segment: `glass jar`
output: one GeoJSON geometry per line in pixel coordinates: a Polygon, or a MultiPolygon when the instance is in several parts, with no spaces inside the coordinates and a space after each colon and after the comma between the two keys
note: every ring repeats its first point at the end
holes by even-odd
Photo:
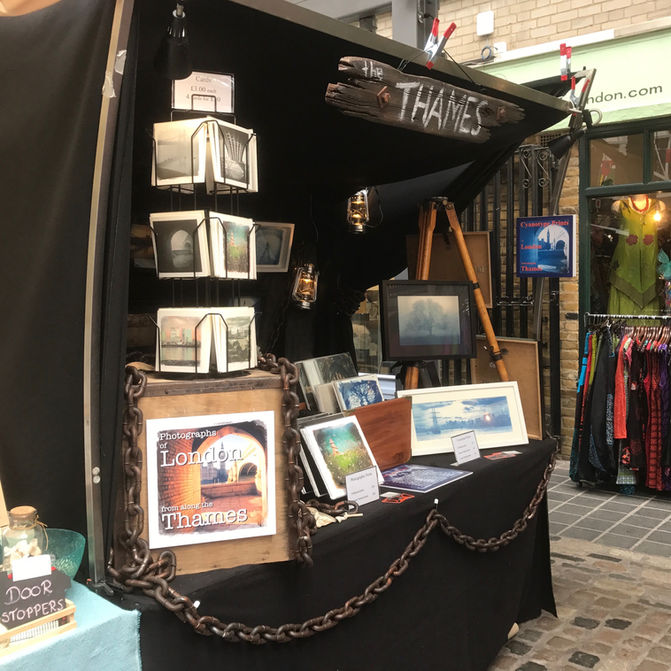
{"type": "Polygon", "coordinates": [[[11,562],[17,559],[40,555],[46,548],[46,538],[43,526],[38,520],[37,510],[31,506],[19,506],[13,508],[8,512],[9,522],[2,535],[3,560],[2,569],[6,571],[11,570],[11,562]]]}

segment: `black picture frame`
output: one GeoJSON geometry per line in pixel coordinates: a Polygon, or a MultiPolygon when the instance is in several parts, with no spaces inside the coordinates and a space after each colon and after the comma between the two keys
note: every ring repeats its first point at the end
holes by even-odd
{"type": "Polygon", "coordinates": [[[426,281],[416,280],[388,280],[382,282],[380,295],[382,324],[382,348],[385,361],[416,361],[432,359],[473,358],[475,350],[476,310],[471,282],[426,281]],[[440,319],[441,313],[445,319],[440,319]]]}

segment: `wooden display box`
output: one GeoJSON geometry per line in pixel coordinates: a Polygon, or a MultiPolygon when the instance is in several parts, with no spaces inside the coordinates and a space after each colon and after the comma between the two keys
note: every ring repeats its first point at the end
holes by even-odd
{"type": "Polygon", "coordinates": [[[66,599],[66,608],[22,625],[8,629],[0,625],[0,657],[10,654],[28,646],[73,629],[77,626],[74,616],[76,607],[70,600],[66,599]],[[11,638],[23,635],[26,637],[12,642],[11,638]]]}
{"type": "Polygon", "coordinates": [[[411,418],[411,398],[398,398],[357,408],[344,414],[356,416],[379,468],[385,470],[407,462],[411,457],[411,439],[412,435],[411,418]]]}
{"type": "MultiPolygon", "coordinates": [[[[196,417],[234,413],[274,411],[275,498],[276,534],[169,547],[175,554],[177,562],[177,574],[188,574],[248,564],[282,561],[292,558],[288,515],[287,458],[282,447],[283,422],[282,415],[282,391],[280,376],[252,369],[247,375],[225,378],[185,380],[164,379],[153,373],[149,373],[145,392],[138,402],[145,423],[137,441],[143,458],[141,498],[140,504],[145,512],[141,538],[149,540],[148,525],[147,444],[146,420],[162,418],[196,417]]],[[[115,567],[123,565],[126,559],[124,549],[117,540],[115,554],[115,567]]],[[[116,520],[117,539],[124,529],[124,513],[118,505],[116,520]]],[[[165,547],[151,547],[152,554],[158,555],[165,547]]],[[[124,496],[122,491],[118,501],[123,505],[124,496]]]]}

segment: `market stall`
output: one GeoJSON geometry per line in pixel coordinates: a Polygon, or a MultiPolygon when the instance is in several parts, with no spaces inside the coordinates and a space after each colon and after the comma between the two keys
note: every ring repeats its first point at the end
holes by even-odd
{"type": "MultiPolygon", "coordinates": [[[[192,301],[195,283],[166,282],[134,263],[131,254],[131,227],[146,224],[150,213],[206,207],[262,221],[294,222],[294,262],[314,262],[321,270],[319,295],[312,311],[292,310],[287,302],[287,273],[240,280],[212,290],[212,296],[252,297],[258,313],[257,334],[260,348],[294,359],[352,350],[350,315],[363,289],[400,271],[405,265],[404,235],[417,229],[417,204],[429,197],[446,196],[462,210],[500,163],[528,136],[560,120],[570,111],[564,101],[440,60],[430,74],[437,82],[466,91],[466,99],[486,96],[520,112],[513,118],[490,128],[484,140],[438,136],[348,116],[324,100],[329,85],[340,81],[338,62],[352,56],[403,67],[408,77],[427,75],[418,51],[278,1],[199,2],[188,8],[189,45],[195,69],[235,75],[235,123],[254,131],[258,144],[258,191],[209,195],[160,190],[152,182],[153,124],[173,120],[172,83],[155,72],[154,60],[172,9],[172,3],[63,0],[41,11],[0,21],[0,48],[12,96],[1,112],[3,154],[16,158],[3,164],[7,241],[1,250],[4,273],[3,311],[10,325],[2,351],[3,383],[1,473],[6,498],[12,506],[29,497],[49,524],[89,532],[89,575],[101,584],[114,531],[115,503],[121,484],[120,448],[128,313],[147,313],[192,301]],[[346,198],[363,186],[377,186],[378,225],[363,237],[351,238],[344,224],[346,198]]],[[[547,542],[546,530],[535,531],[535,521],[519,544],[520,561],[511,590],[518,594],[537,575],[545,596],[528,602],[513,597],[505,621],[497,622],[491,650],[500,645],[512,620],[552,606],[547,562],[536,563],[535,548],[547,542]]],[[[541,478],[550,450],[533,450],[528,486],[503,510],[513,523],[541,478]]],[[[380,509],[364,526],[376,547],[383,537],[402,548],[409,534],[383,533],[385,516],[380,509]]],[[[340,543],[336,530],[322,534],[315,563],[338,563],[327,548],[340,543]]],[[[406,529],[411,534],[428,510],[413,502],[406,529]]],[[[266,569],[291,574],[310,570],[283,563],[266,569]]],[[[300,618],[298,604],[286,603],[282,616],[300,618]]],[[[147,622],[163,622],[164,615],[148,609],[147,622]]],[[[154,624],[149,624],[144,641],[150,650],[154,624]]],[[[495,519],[480,512],[464,522],[495,519]]],[[[425,552],[440,554],[437,538],[425,552]]],[[[454,489],[469,498],[470,487],[454,489]]],[[[381,571],[376,559],[370,575],[381,571]]],[[[333,608],[331,598],[319,602],[333,608]]]]}

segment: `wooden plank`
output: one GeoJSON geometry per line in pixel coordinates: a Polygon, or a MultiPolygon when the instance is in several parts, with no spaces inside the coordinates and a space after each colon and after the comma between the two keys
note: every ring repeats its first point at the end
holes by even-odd
{"type": "Polygon", "coordinates": [[[406,74],[386,64],[369,59],[349,56],[341,58],[338,69],[347,79],[346,83],[329,83],[325,96],[326,102],[338,108],[345,114],[365,119],[372,122],[404,128],[472,143],[484,143],[492,136],[490,129],[503,124],[516,123],[524,118],[524,110],[515,104],[448,84],[432,78],[406,74]]]}
{"type": "MultiPolygon", "coordinates": [[[[194,380],[191,384],[195,393],[183,393],[189,390],[189,382],[181,380],[173,382],[184,392],[179,394],[173,393],[172,381],[158,380],[148,383],[147,393],[139,401],[138,406],[145,420],[149,419],[267,411],[275,411],[275,437],[276,535],[230,540],[170,548],[175,554],[177,562],[177,574],[189,574],[246,564],[255,564],[293,559],[292,541],[293,535],[290,529],[288,516],[287,459],[281,443],[284,430],[282,415],[282,391],[279,376],[255,371],[251,378],[236,378],[204,381],[208,384],[218,382],[210,392],[202,390],[203,380],[194,380]],[[246,388],[240,388],[239,382],[247,379],[246,388]],[[258,388],[262,380],[265,387],[258,388]],[[161,388],[163,393],[154,393],[161,388]]],[[[146,468],[143,468],[140,506],[146,511],[148,506],[146,468]]],[[[143,457],[143,464],[147,463],[146,433],[143,429],[137,440],[143,457]]],[[[116,542],[115,565],[119,568],[125,561],[122,545],[116,542]]],[[[117,512],[117,535],[123,530],[123,511],[119,508],[117,512]]],[[[142,538],[148,539],[148,519],[145,513],[142,538]]]]}
{"type": "Polygon", "coordinates": [[[364,406],[345,413],[356,416],[377,463],[380,469],[384,470],[407,462],[411,456],[411,400],[409,396],[364,406]]]}
{"type": "Polygon", "coordinates": [[[0,527],[4,527],[8,525],[8,515],[1,481],[0,482],[0,527]]]}
{"type": "Polygon", "coordinates": [[[8,629],[0,624],[0,657],[14,652],[25,647],[47,639],[73,629],[77,626],[74,616],[76,608],[72,601],[66,599],[66,608],[59,611],[22,625],[8,629]],[[32,637],[23,639],[15,642],[10,642],[11,638],[20,634],[46,625],[56,621],[61,621],[57,628],[49,629],[32,637]]]}

